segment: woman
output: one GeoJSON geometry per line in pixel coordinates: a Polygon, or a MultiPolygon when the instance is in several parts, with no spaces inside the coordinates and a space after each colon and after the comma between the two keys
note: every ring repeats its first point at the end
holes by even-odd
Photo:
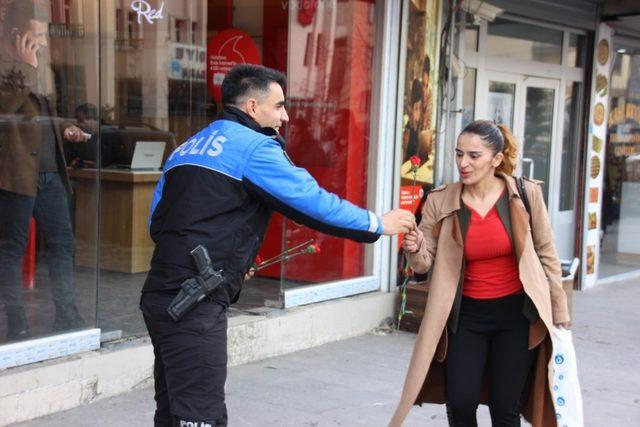
{"type": "Polygon", "coordinates": [[[541,189],[534,181],[524,181],[531,212],[531,220],[519,194],[515,178],[516,141],[505,126],[486,121],[477,121],[468,125],[459,136],[456,148],[456,161],[461,181],[435,189],[429,195],[422,220],[418,228],[404,236],[403,247],[410,255],[411,265],[417,274],[431,270],[431,286],[423,320],[415,345],[400,403],[391,421],[390,426],[399,426],[413,405],[425,402],[446,403],[450,426],[476,426],[476,407],[481,402],[489,404],[493,426],[520,426],[520,412],[536,427],[556,426],[556,421],[548,381],[547,366],[551,353],[551,342],[547,331],[554,325],[568,327],[570,319],[565,294],[561,285],[561,269],[541,189]]]}

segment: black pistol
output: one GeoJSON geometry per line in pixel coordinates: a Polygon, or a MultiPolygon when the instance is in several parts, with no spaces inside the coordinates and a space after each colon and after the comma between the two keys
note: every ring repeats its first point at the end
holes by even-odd
{"type": "Polygon", "coordinates": [[[171,302],[167,310],[172,319],[177,322],[199,302],[204,298],[209,295],[222,283],[224,279],[221,271],[217,271],[212,268],[211,261],[207,249],[203,245],[199,245],[190,252],[195,261],[199,274],[184,281],[181,285],[181,290],[171,302]]]}

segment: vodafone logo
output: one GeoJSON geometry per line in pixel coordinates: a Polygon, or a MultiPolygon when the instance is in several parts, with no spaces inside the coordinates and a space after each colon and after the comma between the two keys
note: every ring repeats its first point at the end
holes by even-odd
{"type": "Polygon", "coordinates": [[[244,63],[261,64],[260,54],[256,42],[246,33],[236,29],[229,29],[220,32],[210,39],[207,48],[207,84],[210,95],[219,100],[221,99],[221,85],[224,78],[231,68],[238,64],[244,63]]]}

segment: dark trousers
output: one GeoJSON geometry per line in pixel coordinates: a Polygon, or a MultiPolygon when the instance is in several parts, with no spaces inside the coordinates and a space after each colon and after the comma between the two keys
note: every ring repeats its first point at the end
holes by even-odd
{"type": "Polygon", "coordinates": [[[154,349],[155,360],[154,369],[156,409],[154,420],[155,427],[191,426],[204,427],[227,426],[227,415],[224,390],[227,372],[227,321],[225,309],[221,304],[205,299],[199,303],[177,323],[167,314],[166,309],[176,293],[150,292],[142,295],[141,308],[154,349]]]}
{"type": "Polygon", "coordinates": [[[463,297],[461,307],[458,328],[456,333],[449,332],[447,354],[445,365],[447,411],[450,426],[460,427],[477,426],[476,412],[481,396],[485,367],[489,375],[489,406],[493,427],[509,427],[520,426],[520,412],[522,404],[522,395],[536,351],[528,350],[529,323],[522,313],[524,299],[524,295],[520,294],[496,299],[482,300],[463,297]]]}
{"type": "Polygon", "coordinates": [[[68,196],[59,173],[40,173],[38,179],[38,191],[36,197],[30,197],[11,192],[0,190],[0,296],[8,311],[22,309],[22,261],[25,253],[28,237],[30,218],[34,216],[38,227],[44,234],[46,256],[52,288],[53,299],[57,307],[66,307],[72,305],[74,300],[73,287],[73,270],[74,238],[71,226],[68,196]]]}

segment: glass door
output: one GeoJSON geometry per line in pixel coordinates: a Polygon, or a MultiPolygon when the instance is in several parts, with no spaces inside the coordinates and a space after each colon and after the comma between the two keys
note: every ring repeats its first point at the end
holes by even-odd
{"type": "Polygon", "coordinates": [[[543,79],[514,74],[491,72],[486,72],[486,80],[480,89],[486,88],[486,95],[479,95],[480,108],[484,110],[485,117],[498,123],[506,124],[510,129],[520,144],[518,155],[517,174],[526,176],[545,182],[543,188],[546,202],[554,183],[553,169],[556,148],[557,118],[557,110],[559,81],[550,79],[543,79]]]}
{"type": "MultiPolygon", "coordinates": [[[[552,224],[558,252],[562,259],[571,259],[574,255],[575,234],[576,228],[575,193],[577,161],[575,144],[579,136],[578,120],[573,123],[567,119],[567,114],[577,110],[577,103],[580,97],[579,85],[569,84],[564,92],[564,108],[560,103],[560,85],[558,80],[531,78],[523,78],[523,95],[524,121],[522,125],[522,173],[533,178],[544,181],[543,192],[552,224]]],[[[575,113],[568,117],[576,117],[575,113]]]]}
{"type": "Polygon", "coordinates": [[[483,117],[509,126],[519,143],[518,164],[516,174],[543,181],[543,193],[554,229],[562,244],[561,256],[569,256],[573,251],[573,237],[566,234],[575,227],[575,211],[565,209],[560,213],[561,203],[548,195],[559,194],[561,188],[562,156],[563,147],[559,125],[559,96],[560,80],[536,78],[529,76],[488,71],[485,75],[485,79],[479,83],[479,95],[476,107],[479,112],[478,117],[483,117]]]}
{"type": "Polygon", "coordinates": [[[548,204],[550,190],[555,183],[552,171],[552,159],[556,140],[555,136],[557,103],[557,97],[559,81],[524,77],[522,83],[522,99],[519,106],[522,110],[523,121],[516,133],[521,136],[520,141],[522,145],[521,150],[520,166],[522,174],[544,182],[543,191],[546,203],[548,204]]]}

